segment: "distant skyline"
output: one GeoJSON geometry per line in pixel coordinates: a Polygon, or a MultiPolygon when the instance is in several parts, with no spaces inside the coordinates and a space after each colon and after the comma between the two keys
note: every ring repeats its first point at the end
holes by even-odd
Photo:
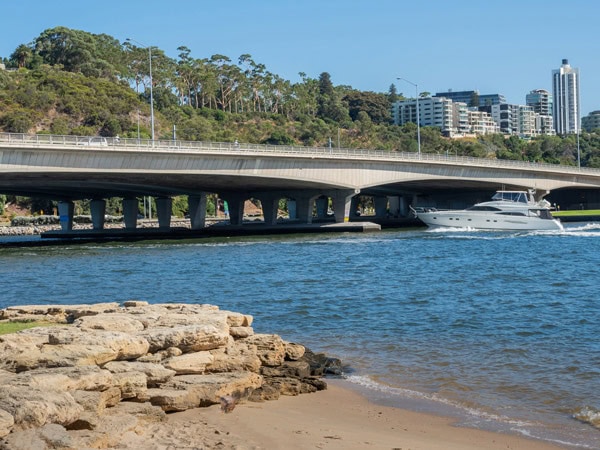
{"type": "Polygon", "coordinates": [[[236,62],[239,56],[248,53],[268,70],[294,82],[300,81],[299,71],[315,79],[323,72],[328,72],[334,85],[348,85],[363,91],[387,92],[392,83],[407,97],[414,96],[415,86],[396,79],[401,77],[417,84],[419,92],[477,90],[482,94],[503,94],[509,103],[525,104],[525,95],[533,89],[545,89],[552,93],[552,70],[559,68],[563,59],[568,59],[571,66],[581,71],[581,116],[600,109],[600,74],[599,43],[594,34],[600,15],[600,3],[583,0],[508,0],[493,3],[474,0],[403,2],[396,0],[306,0],[299,2],[284,0],[230,0],[226,2],[135,0],[122,1],[31,0],[25,4],[8,2],[0,7],[3,19],[0,34],[0,57],[8,57],[18,45],[30,43],[46,29],[63,26],[96,34],[108,34],[122,42],[129,37],[142,43],[160,48],[170,57],[177,58],[179,45],[189,47],[193,58],[204,58],[221,53],[236,62]]]}

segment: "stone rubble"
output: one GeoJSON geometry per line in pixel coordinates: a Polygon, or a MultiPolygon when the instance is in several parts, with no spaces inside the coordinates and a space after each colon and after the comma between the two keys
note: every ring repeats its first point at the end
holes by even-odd
{"type": "Polygon", "coordinates": [[[44,321],[53,324],[0,336],[0,450],[39,449],[73,449],[110,448],[118,445],[121,436],[139,430],[148,423],[165,421],[166,413],[219,404],[222,398],[233,398],[237,402],[275,400],[281,395],[295,395],[326,389],[326,384],[321,378],[325,372],[339,373],[341,369],[339,360],[316,355],[298,344],[287,342],[272,334],[255,334],[252,327],[253,316],[223,310],[207,304],[152,304],[133,300],[122,303],[14,306],[0,310],[0,321],[44,321]]]}

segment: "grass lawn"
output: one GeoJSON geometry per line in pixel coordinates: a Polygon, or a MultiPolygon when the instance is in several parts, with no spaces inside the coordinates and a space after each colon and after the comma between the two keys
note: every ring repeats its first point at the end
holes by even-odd
{"type": "Polygon", "coordinates": [[[0,335],[18,332],[18,331],[30,328],[44,326],[48,326],[65,325],[63,324],[59,324],[47,322],[5,322],[0,324],[0,335]]]}
{"type": "Polygon", "coordinates": [[[553,210],[552,215],[556,217],[567,216],[600,216],[600,210],[567,210],[565,211],[554,211],[553,210]]]}

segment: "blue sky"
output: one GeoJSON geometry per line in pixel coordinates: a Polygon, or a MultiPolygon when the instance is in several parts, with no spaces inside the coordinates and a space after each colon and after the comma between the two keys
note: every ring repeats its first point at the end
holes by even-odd
{"type": "Polygon", "coordinates": [[[256,62],[265,64],[268,70],[294,82],[299,80],[299,71],[315,79],[323,72],[329,72],[334,85],[349,85],[357,89],[386,93],[393,82],[407,96],[414,94],[415,87],[395,78],[402,77],[418,84],[419,91],[478,90],[483,94],[502,93],[510,103],[525,104],[525,96],[530,90],[541,88],[551,90],[551,71],[559,67],[563,58],[568,58],[571,66],[580,68],[582,115],[600,109],[600,43],[596,31],[600,22],[600,2],[589,0],[506,0],[498,1],[476,0],[296,0],[181,0],[177,1],[139,0],[30,0],[25,2],[7,1],[1,7],[0,56],[8,57],[19,44],[32,42],[44,29],[62,26],[98,34],[104,33],[123,41],[129,37],[145,44],[159,47],[172,57],[178,56],[177,47],[184,45],[191,49],[191,57],[202,58],[221,53],[236,61],[241,54],[249,53],[256,62]]]}

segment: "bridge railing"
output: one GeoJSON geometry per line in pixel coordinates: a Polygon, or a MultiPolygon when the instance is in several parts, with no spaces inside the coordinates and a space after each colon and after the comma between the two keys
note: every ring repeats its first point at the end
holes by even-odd
{"type": "Polygon", "coordinates": [[[139,150],[159,152],[187,152],[250,155],[291,156],[296,157],[319,158],[402,161],[434,163],[505,168],[525,168],[529,170],[548,170],[555,171],[559,168],[563,173],[580,173],[599,174],[600,169],[590,168],[580,168],[573,166],[500,159],[466,157],[457,155],[392,151],[326,147],[307,147],[224,142],[137,139],[113,137],[38,134],[0,133],[0,145],[36,147],[45,147],[49,145],[59,146],[63,149],[79,149],[86,148],[105,151],[118,151],[139,150]]]}

